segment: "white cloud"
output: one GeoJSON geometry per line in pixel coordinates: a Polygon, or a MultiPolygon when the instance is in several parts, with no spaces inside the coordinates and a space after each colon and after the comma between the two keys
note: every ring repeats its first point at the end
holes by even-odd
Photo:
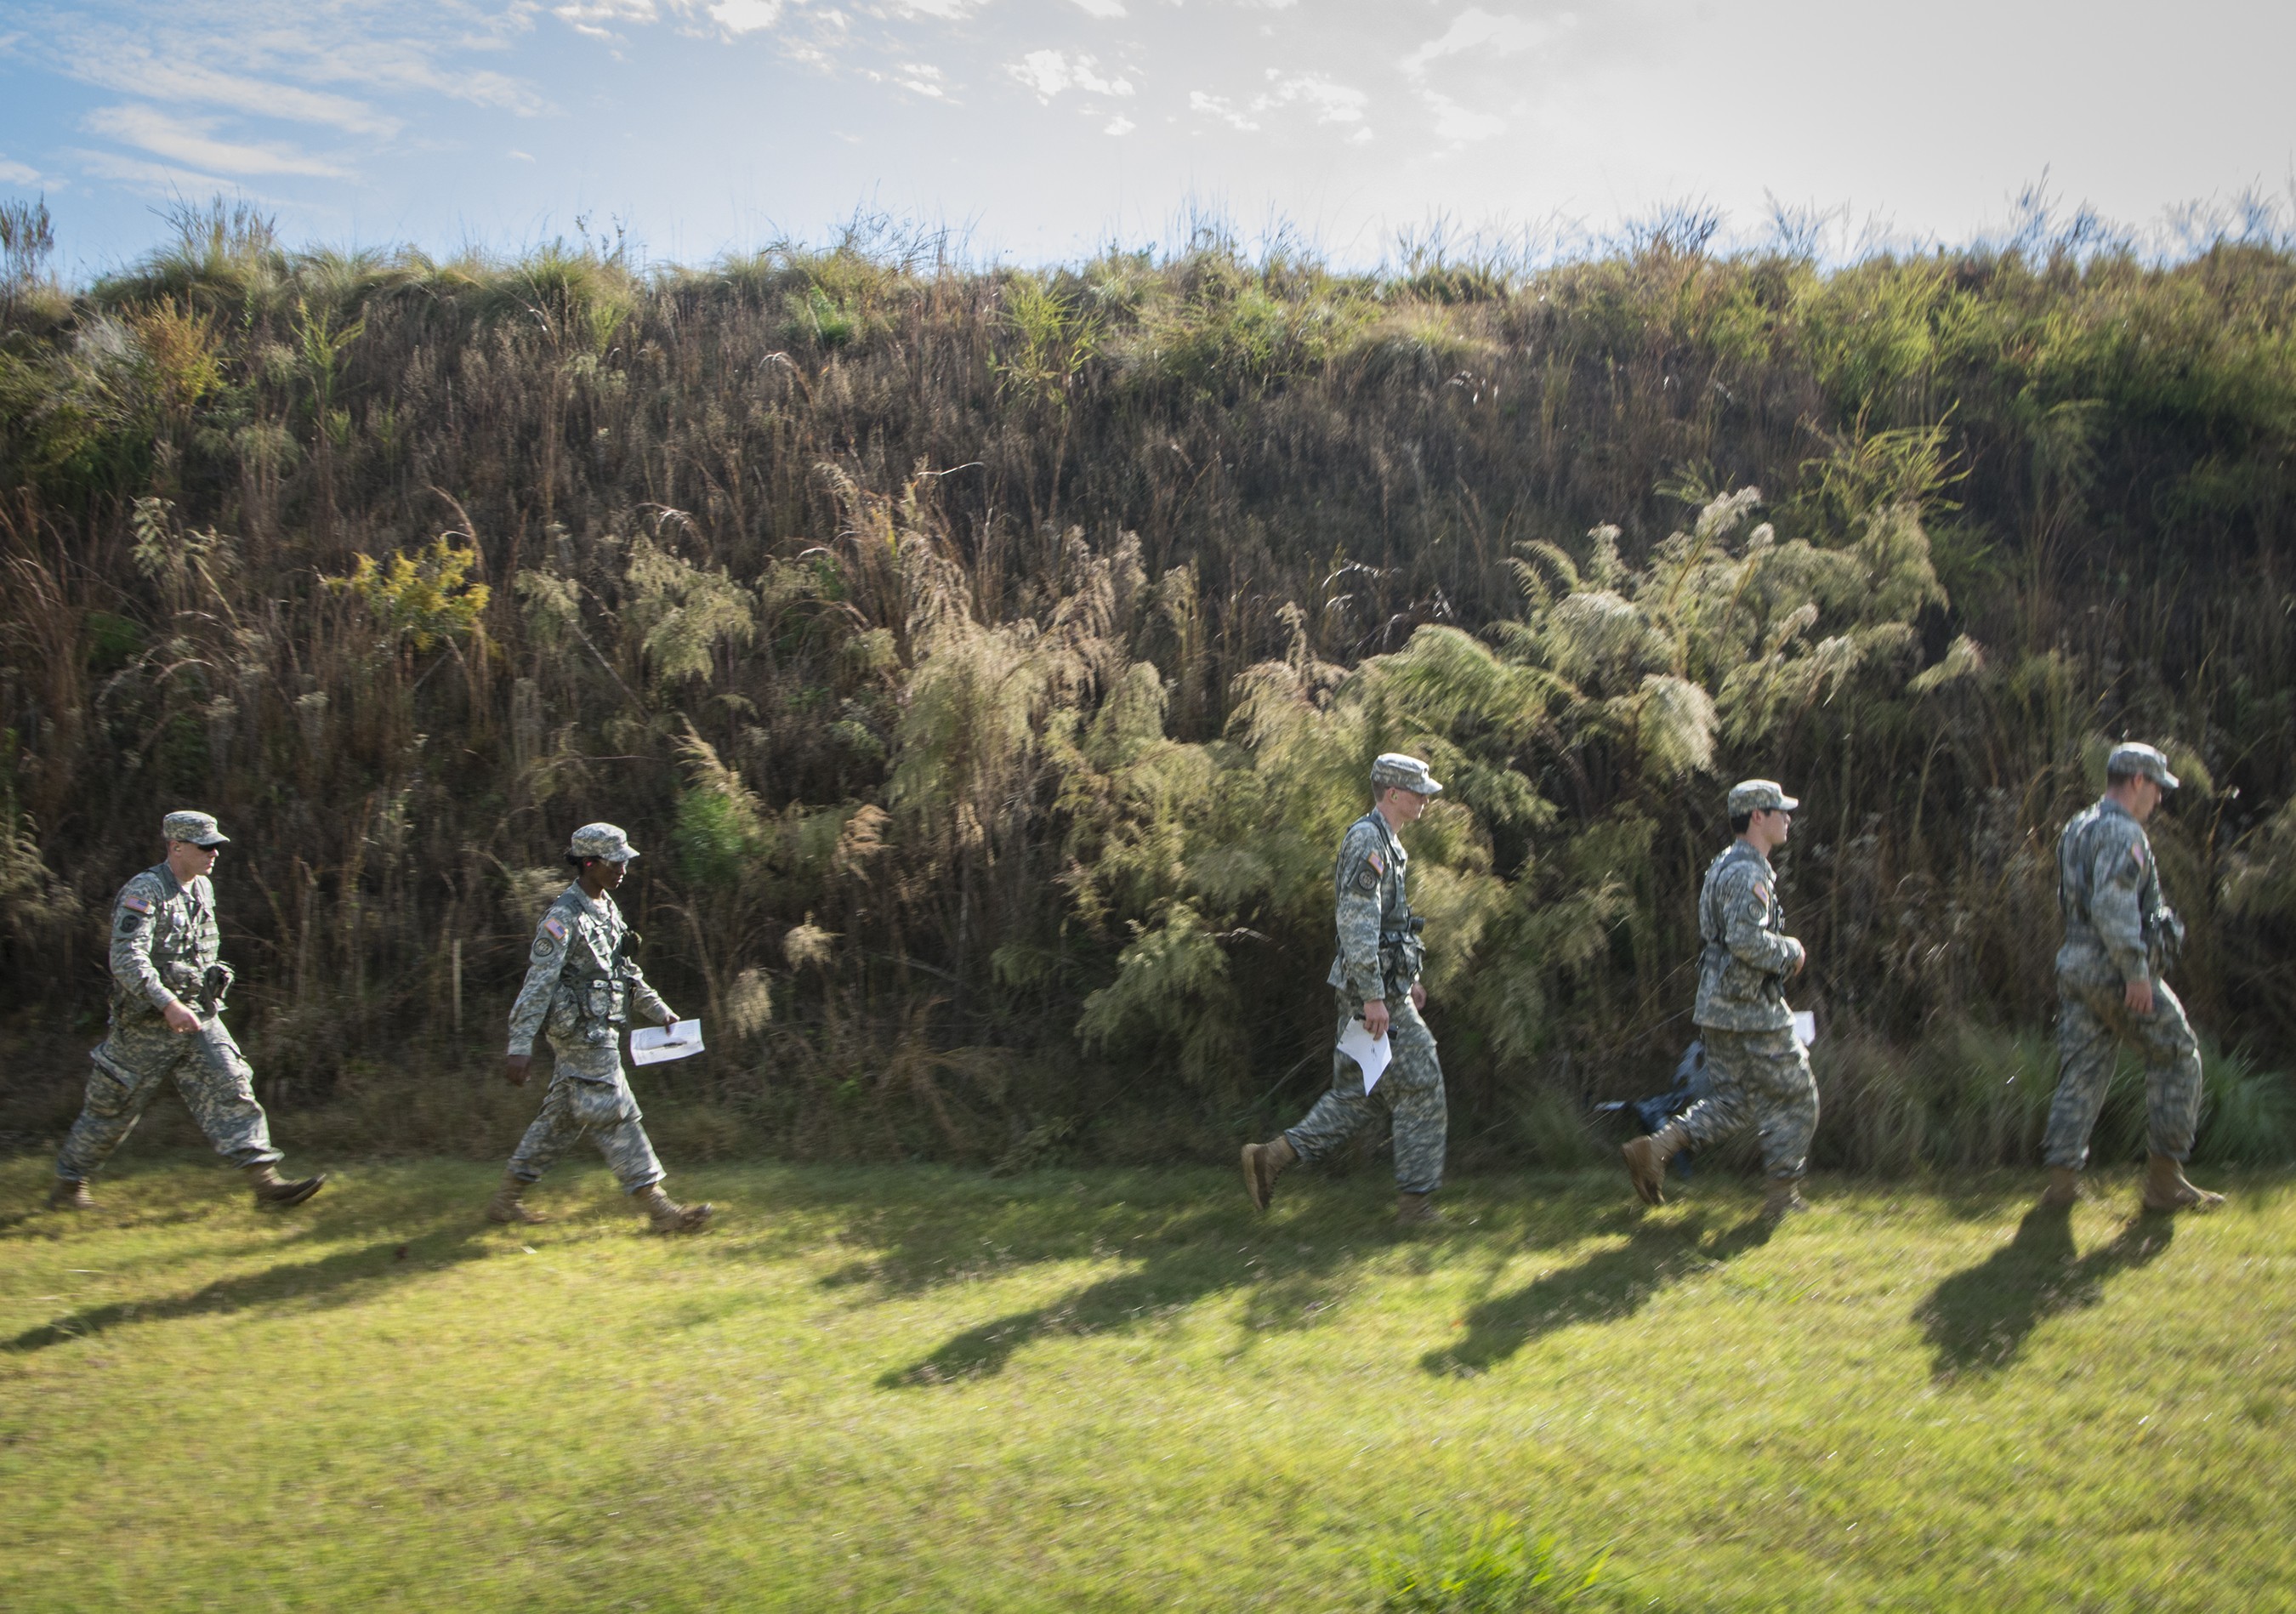
{"type": "Polygon", "coordinates": [[[532,163],[537,160],[535,157],[529,153],[515,149],[510,149],[507,153],[511,159],[532,163]]]}
{"type": "Polygon", "coordinates": [[[228,142],[212,137],[213,120],[179,119],[153,107],[132,105],[97,109],[89,114],[85,124],[91,130],[182,164],[231,175],[286,175],[342,178],[347,171],[339,165],[276,143],[256,144],[228,142]]]}
{"type": "Polygon", "coordinates": [[[1020,61],[1006,64],[1007,72],[1037,94],[1040,101],[1047,104],[1056,96],[1071,88],[1092,94],[1124,97],[1134,94],[1134,86],[1122,75],[1111,79],[1100,77],[1095,58],[1083,53],[1071,58],[1057,49],[1042,49],[1027,53],[1020,61]]]}
{"type": "Polygon", "coordinates": [[[209,173],[119,156],[115,153],[80,151],[72,152],[92,174],[133,184],[150,193],[174,196],[208,193],[246,193],[234,180],[209,173]]]}
{"type": "Polygon", "coordinates": [[[1301,74],[1282,78],[1279,70],[1269,69],[1267,77],[1275,83],[1271,93],[1254,99],[1253,111],[1268,111],[1279,106],[1303,102],[1316,109],[1318,124],[1342,124],[1361,122],[1369,99],[1364,92],[1316,74],[1301,74]]]}
{"type": "Polygon", "coordinates": [[[152,101],[217,104],[242,113],[327,125],[354,134],[391,136],[403,127],[401,119],[381,113],[362,101],[231,73],[193,61],[160,60],[145,50],[120,45],[79,57],[73,63],[74,75],[85,81],[152,101]]]}
{"type": "Polygon", "coordinates": [[[29,188],[45,183],[38,171],[24,164],[0,156],[0,183],[29,188]]]}
{"type": "Polygon", "coordinates": [[[660,20],[655,0],[569,0],[553,8],[553,13],[584,35],[602,39],[619,40],[619,37],[605,25],[612,23],[651,24],[660,20]]]}
{"type": "Polygon", "coordinates": [[[1443,139],[1461,143],[1480,141],[1501,133],[1508,127],[1505,118],[1468,108],[1440,94],[1427,91],[1423,97],[1435,116],[1435,132],[1443,139]]]}
{"type": "Polygon", "coordinates": [[[1238,110],[1226,97],[1213,95],[1201,91],[1192,91],[1189,99],[1190,109],[1200,115],[1212,117],[1226,122],[1239,130],[1248,132],[1259,130],[1260,125],[1238,110]]]}
{"type": "Polygon", "coordinates": [[[1408,77],[1423,78],[1435,61],[1472,51],[1484,56],[1507,56],[1542,45],[1576,26],[1576,13],[1563,12],[1553,22],[1488,13],[1478,7],[1471,7],[1457,17],[1444,34],[1420,45],[1399,61],[1398,65],[1408,77]]]}
{"type": "Polygon", "coordinates": [[[983,0],[890,0],[891,8],[896,13],[905,16],[929,16],[946,20],[962,20],[977,8],[983,0]]]}
{"type": "Polygon", "coordinates": [[[772,27],[778,21],[783,8],[782,0],[715,0],[708,6],[708,14],[729,34],[735,36],[772,27]]]}
{"type": "Polygon", "coordinates": [[[1119,114],[1103,127],[1103,133],[1112,136],[1120,136],[1128,133],[1137,127],[1133,121],[1119,114]]]}
{"type": "Polygon", "coordinates": [[[939,67],[929,64],[909,63],[901,65],[890,80],[903,88],[930,99],[947,100],[943,72],[939,67]]]}
{"type": "MultiPolygon", "coordinates": [[[[375,0],[315,6],[307,0],[171,0],[163,7],[139,7],[115,0],[84,0],[77,12],[45,13],[30,55],[66,76],[160,104],[221,106],[241,113],[326,125],[356,134],[389,137],[401,131],[406,119],[379,111],[372,102],[395,90],[417,90],[529,116],[547,109],[544,96],[522,79],[467,65],[475,53],[504,51],[529,31],[544,9],[538,0],[454,0],[450,4],[386,4],[375,0]]],[[[565,0],[560,10],[600,17],[653,15],[654,0],[565,0]]]]}
{"type": "Polygon", "coordinates": [[[1089,15],[1097,19],[1111,20],[1126,16],[1127,9],[1121,0],[1072,0],[1073,4],[1089,15]]]}

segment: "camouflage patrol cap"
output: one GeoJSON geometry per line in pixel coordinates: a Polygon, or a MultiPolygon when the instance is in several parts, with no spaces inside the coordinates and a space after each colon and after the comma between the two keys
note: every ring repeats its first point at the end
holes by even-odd
{"type": "Polygon", "coordinates": [[[2169,770],[2165,755],[2152,745],[2138,742],[2125,742],[2113,749],[2107,759],[2107,775],[2140,776],[2149,778],[2167,791],[2177,789],[2181,781],[2169,770]]]}
{"type": "Polygon", "coordinates": [[[1734,818],[1759,810],[1795,810],[1800,805],[1798,799],[1785,795],[1778,782],[1762,779],[1749,779],[1734,785],[1727,795],[1727,814],[1734,818]]]}
{"type": "Polygon", "coordinates": [[[584,825],[574,832],[570,848],[570,856],[582,859],[593,858],[613,863],[627,863],[640,855],[630,844],[626,831],[610,823],[597,822],[584,825]]]}
{"type": "Polygon", "coordinates": [[[1428,764],[1418,758],[1403,753],[1383,753],[1375,759],[1370,770],[1370,781],[1374,788],[1400,787],[1423,796],[1439,795],[1445,787],[1432,777],[1428,764]]]}
{"type": "Polygon", "coordinates": [[[185,810],[167,814],[163,820],[163,839],[170,842],[184,841],[205,848],[228,844],[229,839],[221,832],[217,819],[211,815],[197,811],[185,810]]]}

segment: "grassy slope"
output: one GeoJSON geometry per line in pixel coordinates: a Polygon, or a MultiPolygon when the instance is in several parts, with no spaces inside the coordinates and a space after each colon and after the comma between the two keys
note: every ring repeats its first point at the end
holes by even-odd
{"type": "MultiPolygon", "coordinates": [[[[1256,1222],[1225,1175],[1052,1173],[1008,1184],[947,1172],[761,1167],[690,1172],[673,1185],[720,1201],[721,1230],[675,1244],[641,1237],[598,1171],[564,1169],[539,1198],[565,1220],[514,1233],[477,1221],[490,1173],[460,1163],[351,1167],[304,1216],[254,1216],[220,1168],[189,1159],[132,1166],[93,1216],[0,1218],[0,1485],[10,1502],[0,1603],[11,1609],[352,1607],[1332,1608],[1376,1606],[1380,1554],[1502,1514],[1548,1533],[1630,1605],[1678,1608],[2241,1608],[2296,1601],[2296,1365],[2291,1359],[2296,1202],[2280,1177],[2243,1182],[2234,1209],[2204,1221],[2125,1223],[2134,1182],[2106,1173],[2107,1200],[2021,1229],[2024,1179],[1929,1188],[1816,1184],[1820,1209],[1763,1240],[1750,1184],[1704,1178],[1660,1213],[1635,1215],[1611,1176],[1466,1181],[1439,1238],[1394,1237],[1377,1176],[1292,1177],[1274,1217],[1256,1222]]],[[[0,1165],[0,1203],[29,1205],[45,1181],[40,1161],[0,1165]]]]}

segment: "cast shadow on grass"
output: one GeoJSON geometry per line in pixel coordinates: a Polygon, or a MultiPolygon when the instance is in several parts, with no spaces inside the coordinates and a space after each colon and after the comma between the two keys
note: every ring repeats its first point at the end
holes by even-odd
{"type": "Polygon", "coordinates": [[[184,1317],[229,1313],[285,1301],[307,1307],[330,1307],[356,1303],[380,1286],[494,1253],[479,1226],[447,1226],[403,1237],[396,1237],[310,1260],[282,1263],[257,1272],[220,1279],[188,1294],[146,1299],[127,1299],[85,1308],[0,1340],[0,1354],[24,1354],[99,1335],[119,1325],[166,1322],[184,1317]]]}
{"type": "Polygon", "coordinates": [[[1513,1356],[1534,1340],[1577,1323],[1617,1322],[1637,1312],[1668,1285],[1766,1245],[1775,1228],[1775,1219],[1757,1214],[1709,1240],[1710,1215],[1702,1210],[1680,1219],[1637,1219],[1626,1243],[1594,1253],[1577,1264],[1544,1274],[1517,1290],[1484,1299],[1468,1311],[1465,1336],[1422,1357],[1423,1370],[1440,1376],[1472,1377],[1513,1356]]]}
{"type": "Polygon", "coordinates": [[[1070,1206],[1054,1198],[979,1207],[976,1217],[942,1215],[899,1227],[880,1222],[881,1254],[825,1279],[833,1288],[867,1282],[886,1297],[1057,1261],[1128,1256],[1138,1264],[1035,1307],[1005,1315],[957,1334],[920,1360],[879,1377],[881,1389],[915,1389],[1001,1373],[1018,1352],[1040,1339],[1111,1334],[1152,1327],[1210,1298],[1242,1295],[1243,1335],[1322,1326],[1345,1304],[1351,1271],[1365,1260],[1398,1251],[1423,1260],[1488,1258],[1496,1269],[1528,1249],[1551,1248],[1585,1238],[1595,1218],[1582,1191],[1456,1208],[1441,1229],[1411,1233],[1388,1222],[1384,1195],[1375,1209],[1346,1208],[1350,1190],[1286,1196],[1274,1217],[1258,1217],[1234,1196],[1070,1206]],[[986,1246],[994,1258],[973,1256],[986,1246]]]}
{"type": "Polygon", "coordinates": [[[2167,1249],[2174,1238],[2174,1217],[2144,1213],[2125,1225],[2114,1241],[2083,1256],[2076,1256],[2069,1208],[2037,1205],[2025,1215],[2011,1241],[1979,1265],[1946,1278],[1914,1314],[1933,1351],[1932,1377],[1942,1381],[2011,1367],[2036,1328],[2049,1316],[2099,1304],[2109,1278],[2146,1266],[2167,1249]]]}
{"type": "Polygon", "coordinates": [[[1210,1297],[1240,1289],[1252,1290],[1256,1328],[1294,1327],[1320,1308],[1334,1277],[1363,1254],[1365,1243],[1390,1243],[1399,1235],[1390,1233],[1351,1239],[1339,1229],[1323,1229],[1314,1243],[1271,1242],[1245,1255],[1230,1242],[1235,1217],[1221,1209],[1166,1224],[1156,1249],[1134,1270],[1094,1282],[1052,1302],[1001,1317],[955,1335],[923,1359],[879,1377],[881,1389],[918,1388],[996,1374],[1022,1347],[1042,1337],[1096,1335],[1131,1330],[1174,1315],[1210,1297]]]}

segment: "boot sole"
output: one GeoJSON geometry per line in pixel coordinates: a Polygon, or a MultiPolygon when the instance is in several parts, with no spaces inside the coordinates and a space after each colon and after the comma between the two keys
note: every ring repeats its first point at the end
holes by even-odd
{"type": "Polygon", "coordinates": [[[289,1208],[302,1204],[316,1195],[326,1183],[326,1176],[323,1174],[295,1185],[290,1193],[275,1196],[258,1194],[258,1208],[279,1209],[289,1208]]]}
{"type": "Polygon", "coordinates": [[[2221,1195],[2205,1194],[2202,1197],[2193,1199],[2178,1198],[2165,1203],[2157,1201],[2149,1197],[2141,1198],[2140,1203],[2144,1210],[2158,1214],[2172,1214],[2187,1211],[2204,1213],[2221,1208],[2226,1201],[2221,1195]]]}
{"type": "Polygon", "coordinates": [[[714,1214],[714,1207],[706,1204],[693,1208],[686,1214],[668,1223],[656,1223],[651,1230],[660,1236],[673,1236],[702,1231],[709,1225],[714,1214]]]}

